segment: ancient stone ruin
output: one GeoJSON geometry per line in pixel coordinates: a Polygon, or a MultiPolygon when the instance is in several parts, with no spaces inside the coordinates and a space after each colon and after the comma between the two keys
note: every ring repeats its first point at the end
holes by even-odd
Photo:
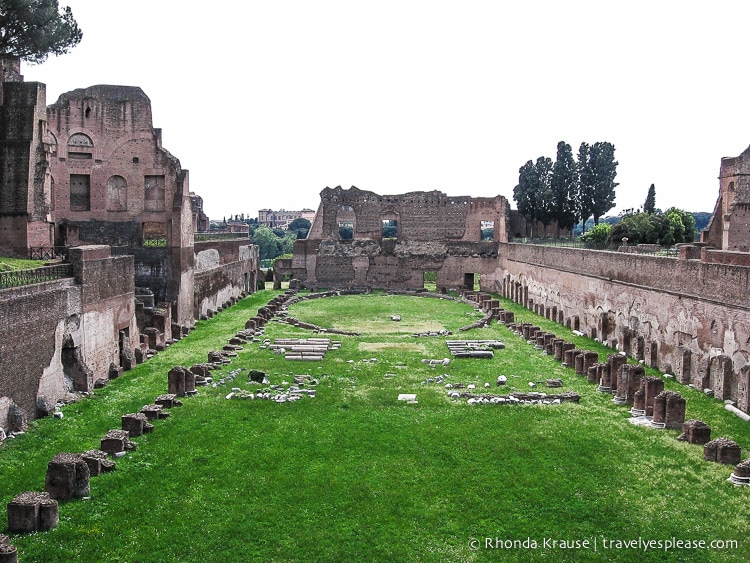
{"type": "Polygon", "coordinates": [[[685,420],[686,406],[686,401],[678,392],[667,390],[663,390],[653,398],[653,416],[651,422],[651,426],[658,428],[681,429],[685,420]]]}
{"type": "Polygon", "coordinates": [[[710,441],[711,428],[707,424],[700,420],[693,420],[684,421],[682,428],[682,432],[677,439],[683,441],[693,444],[703,445],[710,441]]]}
{"type": "Polygon", "coordinates": [[[750,459],[747,459],[737,464],[734,470],[730,476],[729,481],[736,485],[750,486],[750,459]]]}
{"type": "Polygon", "coordinates": [[[45,489],[52,499],[66,500],[73,498],[80,498],[88,495],[90,491],[89,479],[90,475],[89,466],[80,454],[68,453],[58,453],[48,464],[45,482],[45,489]]]}
{"type": "Polygon", "coordinates": [[[169,393],[181,397],[188,395],[193,395],[197,393],[195,388],[196,376],[191,370],[183,366],[175,366],[168,372],[168,385],[169,393]]]}
{"type": "Polygon", "coordinates": [[[87,450],[80,455],[88,465],[91,478],[105,472],[114,471],[116,466],[114,461],[110,459],[107,453],[101,450],[87,450]]]}
{"type": "Polygon", "coordinates": [[[436,272],[437,288],[474,289],[475,275],[480,274],[480,284],[490,287],[497,257],[497,241],[508,241],[508,201],[502,196],[491,198],[450,197],[439,191],[383,196],[353,187],[347,190],[338,187],[321,191],[321,202],[306,239],[295,242],[293,259],[276,261],[275,276],[289,275],[308,288],[381,288],[422,289],[426,272],[436,272]]]}
{"type": "Polygon", "coordinates": [[[267,347],[278,354],[283,354],[286,360],[297,361],[321,361],[329,350],[338,350],[341,345],[340,341],[333,341],[328,338],[277,338],[267,347]]]}
{"type": "Polygon", "coordinates": [[[708,461],[712,461],[725,464],[736,465],[740,463],[741,459],[741,447],[735,442],[727,438],[718,438],[709,442],[704,445],[704,459],[708,461]]]}
{"type": "Polygon", "coordinates": [[[48,492],[25,492],[16,495],[7,507],[8,517],[8,528],[11,533],[26,533],[49,530],[57,527],[59,519],[59,512],[57,500],[53,499],[48,492]]]}
{"type": "Polygon", "coordinates": [[[130,441],[130,436],[128,431],[118,429],[114,429],[107,432],[107,433],[101,440],[100,449],[105,452],[114,456],[119,457],[123,455],[128,451],[135,451],[138,445],[134,442],[130,441]]]}
{"type": "Polygon", "coordinates": [[[498,340],[446,340],[446,344],[451,355],[455,358],[475,358],[490,359],[494,357],[494,350],[499,350],[505,348],[505,344],[498,340]]]}
{"type": "Polygon", "coordinates": [[[18,563],[18,555],[16,547],[9,543],[9,537],[3,534],[0,534],[0,563],[18,563]]]}

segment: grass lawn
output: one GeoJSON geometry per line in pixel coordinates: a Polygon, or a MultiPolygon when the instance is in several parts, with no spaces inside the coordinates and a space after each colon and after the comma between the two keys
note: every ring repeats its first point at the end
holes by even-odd
{"type": "Polygon", "coordinates": [[[46,261],[15,258],[0,256],[0,272],[5,271],[9,271],[23,269],[30,269],[40,267],[45,265],[46,261]]]}
{"type": "MultiPolygon", "coordinates": [[[[630,425],[628,407],[612,404],[611,397],[497,324],[447,338],[502,339],[507,345],[491,359],[458,359],[434,369],[420,361],[447,357],[446,337],[414,338],[412,332],[430,329],[456,330],[482,317],[471,306],[449,300],[376,294],[302,301],[289,308],[295,318],[321,326],[361,332],[359,337],[330,335],[343,344],[320,362],[293,362],[251,343],[223,371],[211,373],[216,380],[242,367],[235,381],[214,388],[202,387],[149,434],[135,438],[139,449],[117,460],[117,471],[91,478],[91,498],[60,503],[60,526],[48,532],[10,536],[22,563],[33,561],[411,561],[746,561],[750,556],[748,533],[750,487],[736,488],[726,481],[733,468],[702,460],[703,447],[676,441],[677,432],[630,425]],[[449,399],[444,384],[422,383],[444,373],[455,383],[492,384],[491,392],[528,391],[528,383],[561,377],[565,390],[580,393],[581,403],[543,406],[470,405],[449,399]],[[294,375],[308,374],[318,380],[316,397],[289,403],[225,398],[234,386],[249,390],[247,369],[265,370],[272,384],[291,383],[294,375]],[[733,540],[738,544],[730,549],[642,549],[617,542],[648,540],[706,541],[733,540]],[[399,393],[417,393],[418,405],[396,400],[399,393]],[[509,378],[506,389],[493,386],[501,373],[509,378]],[[570,544],[589,541],[589,548],[570,544]]],[[[59,451],[81,452],[96,447],[107,430],[120,427],[120,415],[137,411],[167,389],[167,371],[173,366],[205,362],[208,350],[218,349],[276,293],[263,290],[204,322],[187,337],[83,401],[64,407],[64,419],[39,419],[25,435],[7,441],[0,453],[0,492],[6,505],[20,491],[43,490],[47,462],[59,451]]],[[[724,436],[750,448],[750,426],[724,410],[721,402],[668,380],[665,385],[687,397],[687,418],[699,418],[712,427],[712,438],[724,436]]],[[[502,304],[521,320],[529,320],[605,357],[612,351],[506,301],[502,304]]],[[[311,337],[312,333],[274,321],[267,326],[266,337],[311,337]]]]}

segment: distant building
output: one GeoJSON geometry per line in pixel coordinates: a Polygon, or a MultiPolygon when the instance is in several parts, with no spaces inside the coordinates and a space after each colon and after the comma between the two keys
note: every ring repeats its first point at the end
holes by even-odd
{"type": "Polygon", "coordinates": [[[286,229],[291,222],[299,218],[303,218],[312,222],[315,216],[315,211],[311,209],[307,208],[300,211],[287,211],[283,209],[276,211],[269,209],[261,209],[258,213],[258,224],[272,228],[277,228],[286,229]]]}

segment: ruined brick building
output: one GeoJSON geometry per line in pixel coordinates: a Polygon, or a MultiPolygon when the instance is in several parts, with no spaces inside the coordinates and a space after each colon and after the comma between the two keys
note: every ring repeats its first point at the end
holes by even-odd
{"type": "Polygon", "coordinates": [[[188,332],[196,322],[256,288],[259,255],[246,236],[228,240],[195,242],[195,232],[208,227],[201,198],[189,190],[187,170],[161,144],[161,130],[153,127],[150,100],[138,87],[101,85],[67,92],[47,108],[44,83],[24,83],[18,59],[0,59],[2,97],[0,105],[0,252],[24,257],[34,253],[51,256],[54,248],[68,257],[54,274],[57,279],[0,291],[0,428],[44,413],[69,391],[89,391],[97,381],[106,380],[142,360],[147,350],[159,349],[188,332]],[[22,351],[30,345],[33,357],[22,351]]]}
{"type": "Polygon", "coordinates": [[[120,253],[134,255],[136,265],[136,286],[152,290],[155,303],[171,303],[172,320],[181,327],[190,328],[194,323],[193,297],[194,233],[192,207],[187,171],[181,168],[179,160],[162,147],[160,129],[153,129],[150,100],[139,87],[102,85],[68,92],[47,108],[47,139],[50,148],[49,167],[56,246],[76,246],[88,244],[108,244],[120,253]]]}
{"type": "Polygon", "coordinates": [[[502,195],[492,198],[450,197],[438,191],[385,196],[353,187],[347,190],[338,187],[324,189],[321,193],[321,202],[306,239],[295,241],[293,260],[277,261],[277,275],[290,275],[301,280],[310,287],[411,288],[423,287],[426,273],[434,273],[439,287],[473,287],[475,275],[492,276],[496,267],[498,242],[507,240],[508,203],[502,195]]]}
{"type": "Polygon", "coordinates": [[[46,90],[44,84],[23,82],[20,73],[20,61],[14,57],[0,57],[0,158],[0,251],[25,256],[27,247],[52,246],[53,240],[50,182],[46,157],[46,90]]]}
{"type": "Polygon", "coordinates": [[[750,252],[750,146],[737,157],[722,159],[719,178],[720,182],[720,192],[713,215],[707,228],[702,234],[701,240],[715,248],[729,251],[750,252]]]}
{"type": "Polygon", "coordinates": [[[680,382],[711,391],[718,399],[732,399],[744,412],[750,412],[750,309],[746,303],[750,290],[750,183],[750,148],[737,158],[722,159],[717,209],[701,243],[681,245],[678,258],[510,243],[511,231],[524,228],[504,198],[449,197],[438,191],[385,196],[357,189],[326,188],[307,239],[295,242],[293,259],[276,261],[275,279],[290,275],[309,288],[417,290],[423,288],[426,273],[433,272],[439,290],[473,288],[478,275],[481,291],[496,292],[544,316],[582,332],[649,365],[673,374],[680,382]]]}

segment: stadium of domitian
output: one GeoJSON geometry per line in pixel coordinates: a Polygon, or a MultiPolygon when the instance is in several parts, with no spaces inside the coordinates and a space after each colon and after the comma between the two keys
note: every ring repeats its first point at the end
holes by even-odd
{"type": "MultiPolygon", "coordinates": [[[[617,251],[511,242],[528,224],[504,197],[451,196],[439,191],[383,195],[355,187],[324,188],[307,236],[295,242],[292,258],[277,259],[268,280],[247,231],[209,236],[202,196],[190,190],[188,170],[163,147],[147,93],[134,86],[91,86],[65,93],[49,104],[43,83],[23,81],[18,58],[4,57],[0,71],[0,256],[43,258],[47,266],[0,273],[0,466],[8,525],[0,534],[0,562],[56,560],[181,561],[238,560],[529,560],[545,554],[555,561],[587,561],[590,542],[644,540],[695,543],[662,553],[667,560],[727,560],[750,552],[747,536],[750,430],[750,150],[720,161],[719,196],[710,223],[695,243],[678,244],[670,255],[657,255],[626,244],[617,251]],[[695,542],[728,541],[725,551],[699,551],[695,542]]],[[[605,560],[633,560],[634,551],[619,545],[605,560]]]]}

